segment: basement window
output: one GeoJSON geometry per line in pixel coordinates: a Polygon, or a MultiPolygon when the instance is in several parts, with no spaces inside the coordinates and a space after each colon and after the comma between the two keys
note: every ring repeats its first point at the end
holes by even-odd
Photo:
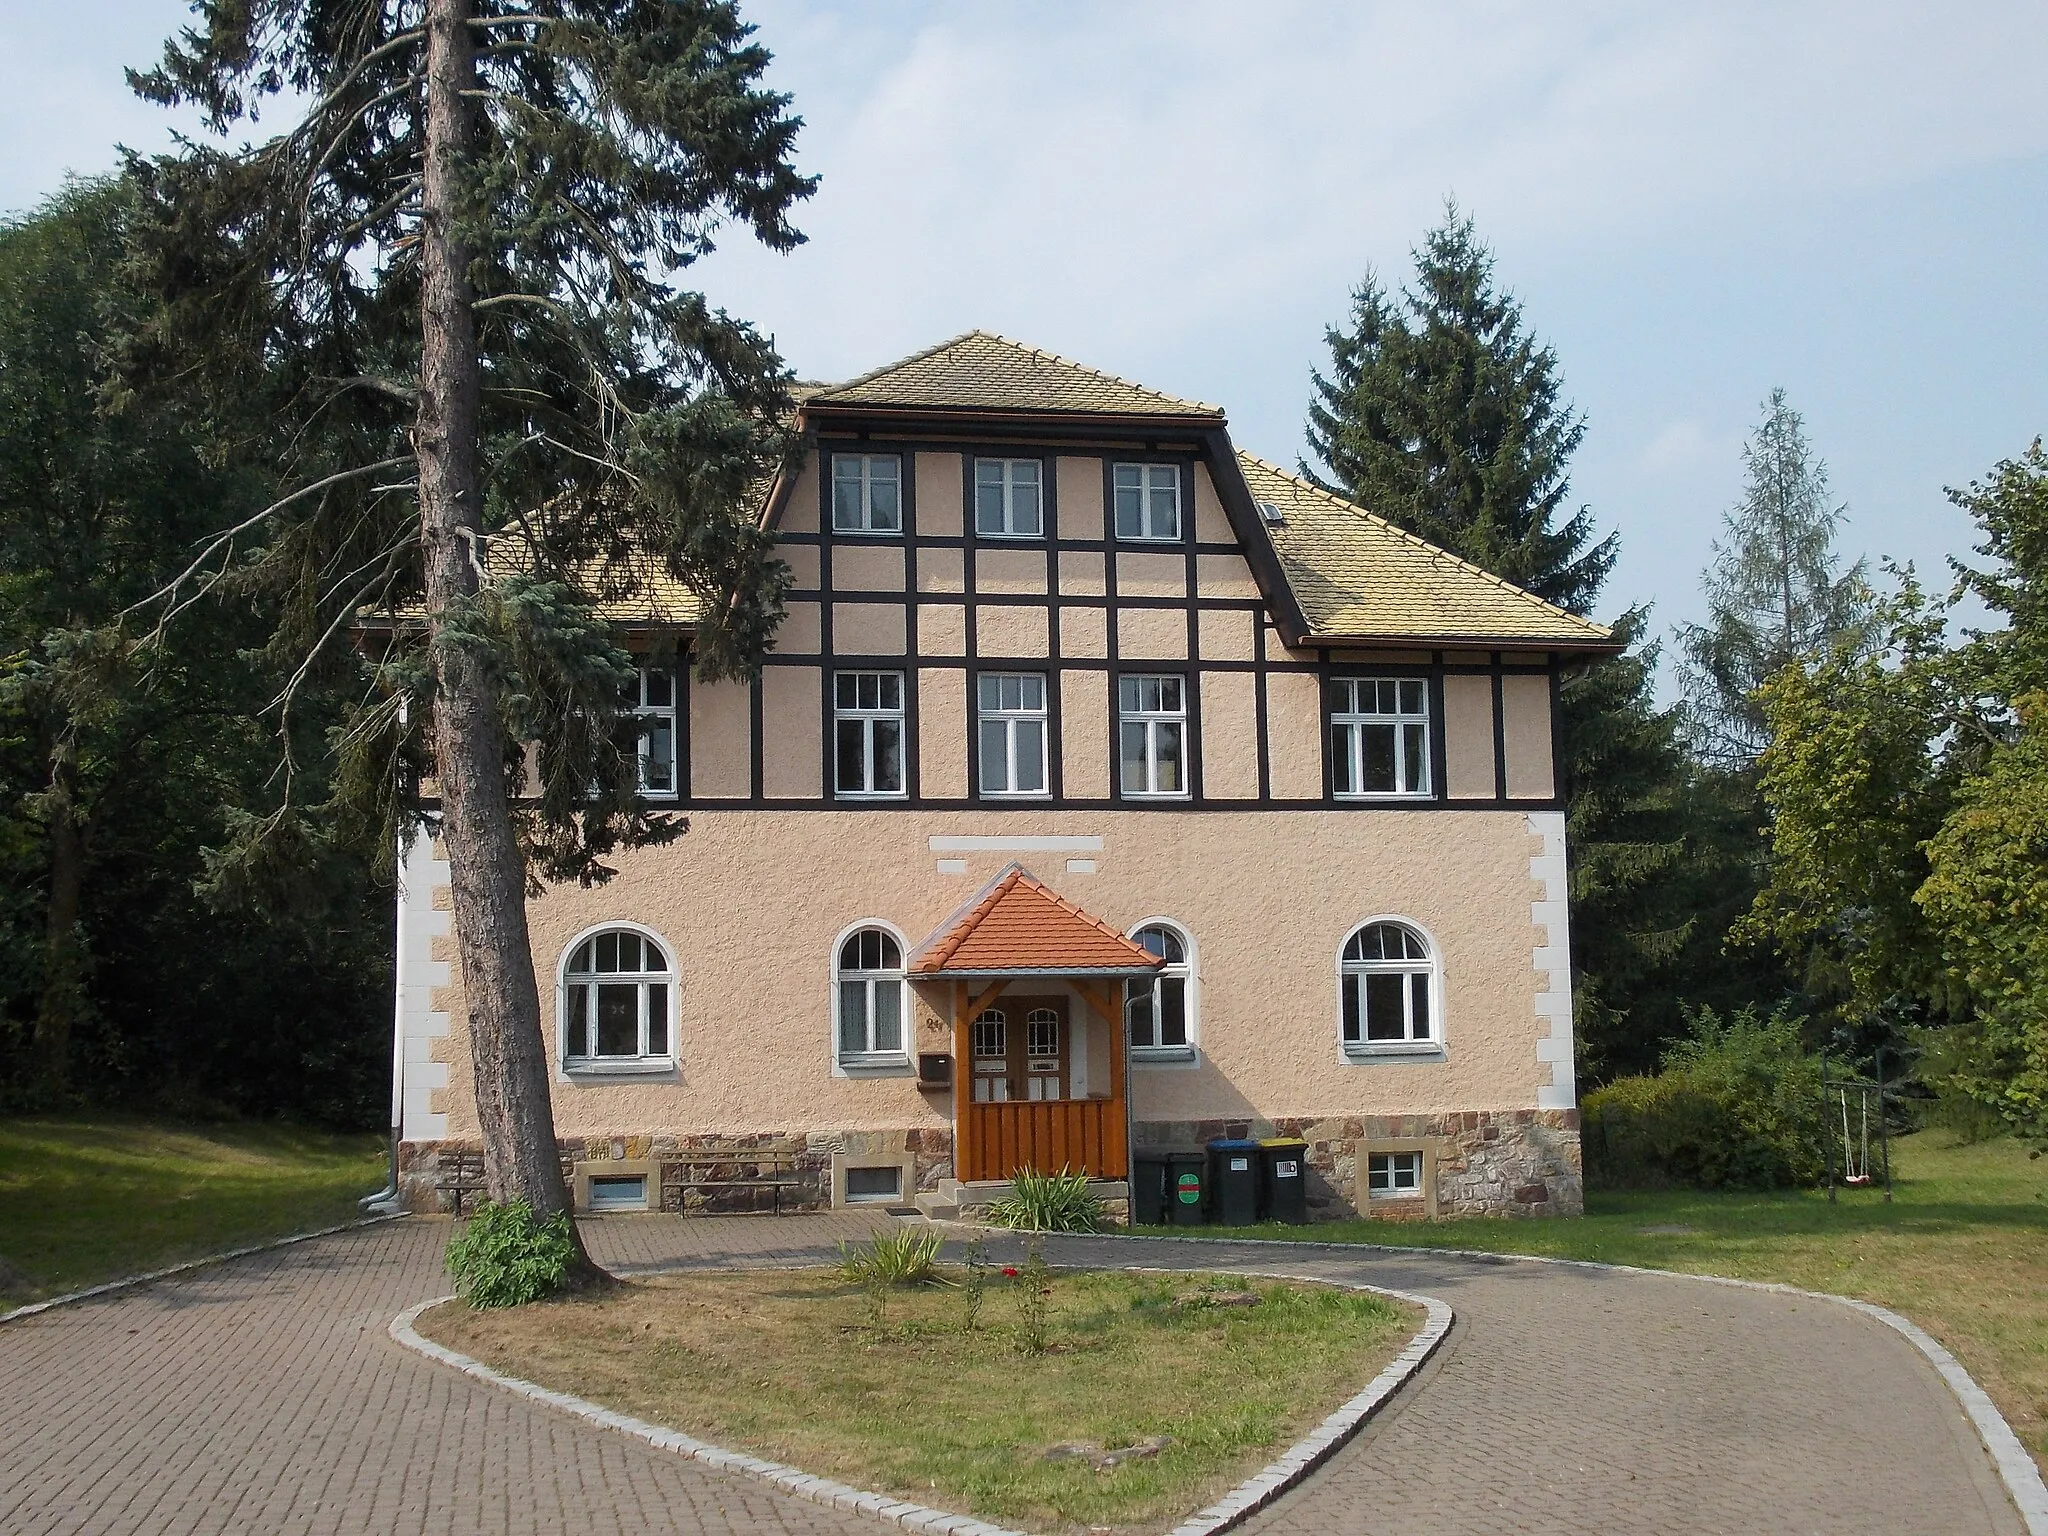
{"type": "Polygon", "coordinates": [[[644,1211],[648,1208],[646,1174],[629,1176],[613,1175],[594,1175],[589,1178],[588,1210],[593,1213],[628,1211],[644,1211]]]}
{"type": "Polygon", "coordinates": [[[1369,1196],[1373,1198],[1409,1197],[1421,1194],[1422,1153],[1418,1151],[1369,1154],[1369,1196]]]}
{"type": "Polygon", "coordinates": [[[898,1201],[902,1194],[902,1169],[900,1165],[848,1167],[844,1170],[846,1203],[885,1203],[898,1201]]]}

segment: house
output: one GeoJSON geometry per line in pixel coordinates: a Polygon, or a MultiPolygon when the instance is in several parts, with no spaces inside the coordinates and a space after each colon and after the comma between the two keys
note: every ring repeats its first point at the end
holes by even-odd
{"type": "MultiPolygon", "coordinates": [[[[1577,1212],[1581,1203],[1556,698],[1563,669],[1617,648],[1612,636],[1233,446],[1224,414],[978,331],[802,399],[803,465],[774,483],[761,511],[795,577],[775,646],[756,681],[705,685],[661,658],[688,642],[688,611],[650,608],[637,696],[646,794],[689,811],[686,837],[627,855],[607,885],[551,888],[529,906],[562,1155],[584,1209],[951,1203],[1028,1165],[1124,1179],[1136,1152],[1232,1135],[1298,1134],[1308,1141],[1314,1215],[1577,1212]]],[[[447,1208],[474,1196],[478,1159],[460,976],[453,975],[446,865],[425,835],[406,854],[398,913],[402,1192],[415,1208],[447,1208]]]]}

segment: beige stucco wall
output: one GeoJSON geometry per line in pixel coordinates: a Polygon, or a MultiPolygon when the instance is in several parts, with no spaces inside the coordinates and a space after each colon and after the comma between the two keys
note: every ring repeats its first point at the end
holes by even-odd
{"type": "Polygon", "coordinates": [[[1493,799],[1496,791],[1492,689],[1491,677],[1478,674],[1446,674],[1443,681],[1446,773],[1446,794],[1451,798],[1493,799]]]}
{"type": "Polygon", "coordinates": [[[1236,539],[1220,501],[1207,465],[1198,463],[1194,470],[1195,528],[1197,541],[1201,543],[1235,543],[1236,539]]]}
{"type": "Polygon", "coordinates": [[[1272,793],[1277,799],[1320,799],[1324,793],[1322,766],[1322,704],[1319,678],[1311,674],[1274,673],[1267,678],[1267,713],[1268,747],[1272,793]]]}
{"type": "Polygon", "coordinates": [[[1119,595],[1127,597],[1184,597],[1186,593],[1186,558],[1179,552],[1170,554],[1127,552],[1119,552],[1116,558],[1116,576],[1119,595]]]}
{"type": "Polygon", "coordinates": [[[837,655],[899,656],[906,653],[907,626],[905,605],[894,603],[870,602],[856,603],[838,602],[833,604],[833,649],[837,655]]]}
{"type": "Polygon", "coordinates": [[[978,655],[991,658],[1043,658],[1049,655],[1050,610],[1040,605],[983,604],[976,608],[976,638],[978,655]]]}
{"type": "Polygon", "coordinates": [[[1056,464],[1057,535],[1060,539],[1075,541],[1102,541],[1105,536],[1102,460],[1098,457],[1060,457],[1056,464]]]}
{"type": "Polygon", "coordinates": [[[1110,791],[1109,756],[1109,703],[1107,671],[1064,669],[1060,678],[1063,789],[1071,798],[1106,797],[1110,791]]]}
{"type": "Polygon", "coordinates": [[[925,796],[935,798],[965,798],[967,791],[967,687],[965,670],[926,666],[918,674],[918,741],[921,791],[925,796]]]}
{"type": "MultiPolygon", "coordinates": [[[[1540,845],[1522,812],[1219,812],[1195,816],[1133,812],[727,812],[699,809],[679,842],[622,856],[619,876],[601,888],[555,887],[529,906],[551,1066],[557,1061],[558,966],[576,936],[596,924],[627,920],[655,930],[678,956],[678,1068],[660,1080],[567,1080],[554,1070],[556,1116],[563,1134],[722,1133],[770,1129],[944,1126],[950,1096],[920,1092],[910,1077],[851,1078],[832,1074],[828,969],[834,939],[860,919],[892,923],[913,945],[1014,856],[1084,908],[1124,927],[1161,915],[1185,925],[1198,948],[1199,1063],[1133,1067],[1133,1113],[1138,1120],[1403,1114],[1532,1107],[1552,1070],[1538,1062],[1531,859],[1540,845]],[[1430,933],[1443,954],[1445,1053],[1425,1058],[1350,1065],[1339,1052],[1336,957],[1356,924],[1392,913],[1430,933]],[[961,834],[1100,837],[1092,873],[1068,873],[1059,854],[965,853],[965,873],[938,874],[930,837],[961,834]]],[[[453,1138],[476,1134],[459,979],[435,995],[456,1021],[434,1054],[449,1066],[449,1086],[436,1094],[453,1138]]],[[[944,1048],[936,1028],[918,1044],[944,1048]]]]}
{"type": "Polygon", "coordinates": [[[1201,730],[1201,761],[1204,793],[1209,798],[1255,798],[1258,793],[1257,754],[1256,679],[1247,672],[1206,672],[1200,678],[1201,730]]]}
{"type": "Polygon", "coordinates": [[[844,591],[901,592],[906,584],[904,545],[897,539],[878,539],[870,543],[839,542],[832,547],[831,558],[832,577],[835,588],[844,591]]]}
{"type": "Polygon", "coordinates": [[[964,489],[962,455],[948,452],[919,452],[915,457],[916,526],[921,534],[929,536],[959,536],[963,530],[964,489]]]}
{"type": "Polygon", "coordinates": [[[800,470],[783,509],[777,526],[782,530],[793,533],[816,533],[819,525],[820,463],[824,454],[815,452],[805,462],[800,470]]]}
{"type": "Polygon", "coordinates": [[[1044,595],[1048,589],[1046,554],[1042,549],[983,548],[976,550],[975,579],[978,593],[1044,595]]]}
{"type": "Polygon", "coordinates": [[[776,745],[763,759],[763,792],[768,798],[815,799],[823,795],[822,669],[812,667],[770,667],[762,671],[763,740],[776,745]]]}
{"type": "Polygon", "coordinates": [[[1508,795],[1515,798],[1547,799],[1555,794],[1552,744],[1550,683],[1547,676],[1521,674],[1502,678],[1503,743],[1508,795]]]}
{"type": "Polygon", "coordinates": [[[751,687],[743,682],[695,683],[689,688],[691,748],[689,769],[692,795],[699,797],[747,797],[751,792],[751,687]]]}
{"type": "Polygon", "coordinates": [[[1131,660],[1182,660],[1187,658],[1187,618],[1184,610],[1177,608],[1141,608],[1119,607],[1116,612],[1119,656],[1131,660]]]}

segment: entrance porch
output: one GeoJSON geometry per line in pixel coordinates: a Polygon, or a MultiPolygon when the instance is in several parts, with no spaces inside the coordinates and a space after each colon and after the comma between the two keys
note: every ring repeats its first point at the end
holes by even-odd
{"type": "Polygon", "coordinates": [[[1122,1023],[1122,985],[1155,974],[1164,961],[1060,896],[1013,864],[921,945],[905,968],[951,1023],[955,1178],[964,1183],[1008,1180],[1020,1171],[1085,1173],[1096,1179],[1122,1181],[1129,1173],[1128,1045],[1122,1023]]]}

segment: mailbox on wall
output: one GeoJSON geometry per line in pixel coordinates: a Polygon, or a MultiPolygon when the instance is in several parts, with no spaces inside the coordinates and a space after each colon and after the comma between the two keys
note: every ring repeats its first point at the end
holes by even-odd
{"type": "Polygon", "coordinates": [[[918,1080],[920,1087],[941,1088],[950,1086],[952,1081],[952,1057],[943,1053],[921,1053],[918,1057],[918,1080]]]}

